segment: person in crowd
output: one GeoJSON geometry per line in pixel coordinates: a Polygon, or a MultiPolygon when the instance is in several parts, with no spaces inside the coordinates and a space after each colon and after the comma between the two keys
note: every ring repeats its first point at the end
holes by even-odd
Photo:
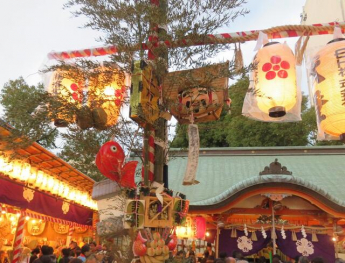
{"type": "Polygon", "coordinates": [[[298,263],[310,263],[310,259],[309,261],[308,257],[304,256],[301,256],[300,258],[299,256],[298,263]]]}
{"type": "Polygon", "coordinates": [[[266,263],[266,258],[264,256],[260,256],[257,261],[257,263],[266,263]]]}
{"type": "Polygon", "coordinates": [[[34,260],[37,259],[40,253],[40,249],[38,248],[36,248],[31,251],[31,255],[29,263],[33,263],[34,260]]]}
{"type": "Polygon", "coordinates": [[[335,263],[345,263],[345,260],[344,260],[340,258],[336,258],[335,261],[335,263]]]}
{"type": "Polygon", "coordinates": [[[215,261],[215,257],[213,255],[209,255],[206,261],[206,263],[214,263],[215,261]]]}
{"type": "Polygon", "coordinates": [[[227,257],[225,260],[226,263],[236,263],[236,262],[235,258],[231,257],[227,257]]]}
{"type": "Polygon", "coordinates": [[[177,263],[181,263],[184,262],[185,256],[184,257],[184,252],[185,251],[181,250],[177,252],[174,258],[174,259],[177,263]]]}
{"type": "Polygon", "coordinates": [[[50,256],[51,250],[48,246],[44,245],[41,248],[41,254],[38,258],[33,261],[33,263],[53,263],[50,256]]]}
{"type": "Polygon", "coordinates": [[[197,261],[195,254],[196,253],[192,250],[191,249],[188,253],[188,255],[186,261],[188,263],[196,263],[197,261]]]}
{"type": "Polygon", "coordinates": [[[86,263],[97,263],[97,260],[95,256],[93,255],[91,255],[91,251],[89,256],[88,256],[85,262],[86,263]]]}
{"type": "Polygon", "coordinates": [[[325,263],[325,260],[321,257],[316,257],[312,259],[311,262],[312,263],[325,263]]]}
{"type": "Polygon", "coordinates": [[[85,262],[87,258],[91,255],[91,250],[89,245],[84,245],[81,249],[81,254],[77,257],[79,258],[84,262],[85,262]]]}
{"type": "Polygon", "coordinates": [[[207,245],[206,249],[204,253],[204,258],[208,259],[209,256],[211,256],[215,257],[215,253],[212,249],[212,244],[208,242],[207,245]]]}
{"type": "Polygon", "coordinates": [[[68,262],[71,263],[83,263],[83,261],[79,258],[73,258],[68,262]]]}
{"type": "Polygon", "coordinates": [[[219,258],[215,260],[215,263],[226,263],[227,253],[225,252],[220,252],[219,254],[219,258]]]}
{"type": "Polygon", "coordinates": [[[92,254],[95,254],[97,251],[97,243],[95,242],[91,242],[89,243],[90,249],[92,254]]]}
{"type": "Polygon", "coordinates": [[[282,263],[281,258],[279,255],[276,254],[272,256],[272,263],[282,263]]]}
{"type": "Polygon", "coordinates": [[[49,251],[49,255],[51,259],[51,262],[53,263],[57,263],[57,259],[54,253],[54,251],[53,247],[49,246],[48,247],[49,251]]]}
{"type": "Polygon", "coordinates": [[[21,250],[19,257],[19,263],[29,263],[30,261],[31,253],[31,249],[27,247],[23,247],[21,250]]]}
{"type": "Polygon", "coordinates": [[[70,255],[71,250],[68,248],[63,248],[62,251],[62,255],[63,255],[60,259],[58,263],[69,263],[70,259],[72,259],[72,257],[70,255]]]}
{"type": "Polygon", "coordinates": [[[97,259],[97,263],[103,263],[105,262],[104,258],[105,260],[105,254],[106,252],[102,250],[98,251],[95,255],[96,261],[97,259]]]}

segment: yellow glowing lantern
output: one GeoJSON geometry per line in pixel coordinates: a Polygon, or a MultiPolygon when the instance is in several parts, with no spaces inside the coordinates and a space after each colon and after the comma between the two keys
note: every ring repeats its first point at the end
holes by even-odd
{"type": "MultiPolygon", "coordinates": [[[[66,71],[58,70],[53,72],[51,77],[50,82],[46,89],[47,91],[55,96],[57,96],[63,101],[81,106],[83,97],[84,81],[81,75],[75,77],[79,79],[74,79],[70,77],[66,71]]],[[[62,109],[58,114],[56,119],[54,121],[55,126],[60,127],[66,127],[70,123],[75,122],[75,117],[70,114],[67,108],[64,110],[62,109]]]]}
{"type": "Polygon", "coordinates": [[[56,179],[52,190],[52,194],[57,195],[59,192],[60,182],[57,180],[56,179]]]}
{"type": "Polygon", "coordinates": [[[43,182],[43,180],[44,176],[45,176],[43,171],[39,170],[38,169],[37,174],[36,180],[35,187],[40,188],[43,182]]]}
{"type": "Polygon", "coordinates": [[[22,166],[21,174],[20,179],[23,182],[27,182],[31,175],[31,165],[28,163],[23,163],[22,166]]]}
{"type": "Polygon", "coordinates": [[[65,185],[64,188],[63,195],[61,195],[65,198],[68,198],[70,189],[68,185],[65,185]]]}
{"type": "Polygon", "coordinates": [[[316,54],[313,60],[313,74],[315,78],[314,85],[314,98],[317,114],[317,119],[321,130],[327,134],[338,137],[343,141],[345,138],[345,43],[344,39],[336,39],[331,41],[316,54]]]}
{"type": "Polygon", "coordinates": [[[37,168],[33,167],[31,167],[29,178],[27,179],[27,183],[30,185],[34,185],[36,181],[37,177],[37,168]]]}
{"type": "Polygon", "coordinates": [[[61,182],[60,183],[58,193],[58,195],[62,197],[64,192],[65,184],[61,182]]]}
{"type": "Polygon", "coordinates": [[[277,42],[270,42],[260,49],[256,55],[253,62],[256,66],[254,73],[254,80],[255,90],[253,91],[255,95],[259,109],[263,112],[269,114],[270,117],[281,117],[285,115],[287,111],[288,111],[294,107],[297,101],[297,87],[295,67],[295,58],[293,53],[289,47],[285,44],[281,44],[277,42]]]}
{"type": "Polygon", "coordinates": [[[69,193],[69,199],[75,201],[76,196],[76,192],[73,188],[69,193]]]}
{"type": "Polygon", "coordinates": [[[22,167],[22,162],[18,160],[14,160],[16,161],[13,161],[13,165],[12,172],[9,173],[10,177],[13,179],[20,179],[21,175],[22,167]]]}
{"type": "Polygon", "coordinates": [[[51,192],[52,192],[55,184],[55,179],[51,176],[46,176],[48,177],[47,182],[47,190],[51,192]]]}
{"type": "Polygon", "coordinates": [[[40,189],[44,191],[48,191],[48,178],[47,173],[46,175],[43,171],[43,176],[42,183],[40,187],[40,189]]]}
{"type": "Polygon", "coordinates": [[[193,237],[193,232],[191,227],[187,226],[186,227],[182,226],[177,226],[176,229],[176,236],[181,239],[185,238],[189,238],[193,237]]]}
{"type": "Polygon", "coordinates": [[[89,81],[88,93],[89,99],[89,106],[92,110],[93,119],[95,128],[102,130],[114,125],[117,121],[119,113],[120,108],[124,99],[126,91],[125,82],[125,74],[121,70],[114,68],[103,67],[100,69],[98,69],[100,73],[94,78],[90,78],[89,81]]]}

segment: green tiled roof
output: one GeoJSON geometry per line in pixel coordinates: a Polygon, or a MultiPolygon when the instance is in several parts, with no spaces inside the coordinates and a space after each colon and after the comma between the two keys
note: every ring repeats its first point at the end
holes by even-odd
{"type": "Polygon", "coordinates": [[[269,182],[274,183],[284,182],[306,187],[318,193],[333,202],[341,206],[345,207],[345,147],[341,146],[326,147],[289,147],[255,148],[216,148],[200,149],[200,154],[196,180],[201,183],[190,186],[183,186],[182,182],[187,163],[187,153],[172,149],[169,164],[169,188],[175,191],[184,193],[191,202],[191,205],[199,206],[216,204],[230,197],[245,188],[269,182]],[[277,158],[282,166],[286,166],[288,170],[292,172],[292,175],[271,175],[259,176],[259,173],[264,170],[264,166],[268,166],[277,158]]]}

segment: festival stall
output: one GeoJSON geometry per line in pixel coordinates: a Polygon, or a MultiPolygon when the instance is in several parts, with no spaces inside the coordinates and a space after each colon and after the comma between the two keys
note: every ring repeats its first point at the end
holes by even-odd
{"type": "MultiPolygon", "coordinates": [[[[97,215],[97,207],[90,195],[94,181],[71,166],[38,144],[34,143],[26,148],[13,151],[1,150],[0,161],[0,249],[13,251],[13,262],[17,262],[21,247],[25,246],[32,249],[40,245],[48,245],[54,248],[68,245],[72,239],[81,245],[96,238],[93,228],[97,215]]],[[[0,131],[2,136],[8,135],[11,129],[8,125],[1,121],[0,131]]],[[[7,142],[3,141],[2,146],[7,142]]]]}

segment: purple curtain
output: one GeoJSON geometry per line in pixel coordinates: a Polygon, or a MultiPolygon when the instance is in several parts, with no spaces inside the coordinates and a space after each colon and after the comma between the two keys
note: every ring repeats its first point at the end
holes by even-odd
{"type": "Polygon", "coordinates": [[[35,191],[33,200],[29,203],[23,196],[23,186],[0,178],[0,203],[11,205],[18,207],[22,209],[29,209],[35,212],[69,221],[75,222],[81,224],[88,225],[92,225],[92,216],[93,212],[91,209],[74,204],[70,202],[69,211],[65,214],[63,213],[62,208],[63,201],[54,197],[50,195],[35,191]]]}
{"type": "MultiPolygon", "coordinates": [[[[335,260],[335,253],[334,244],[331,239],[328,235],[317,235],[318,242],[312,242],[314,253],[309,256],[310,259],[317,257],[321,257],[328,263],[333,263],[335,260]]],[[[223,229],[220,231],[219,242],[219,252],[226,252],[228,256],[232,256],[233,251],[239,250],[237,241],[239,237],[244,236],[244,232],[237,230],[237,238],[231,238],[231,229],[223,229]]],[[[286,239],[283,239],[280,231],[276,231],[277,238],[276,243],[280,251],[284,254],[293,259],[302,255],[297,251],[296,241],[293,241],[291,237],[292,233],[291,231],[285,231],[286,239]]],[[[264,240],[261,231],[257,230],[256,233],[258,241],[253,241],[252,244],[253,247],[250,251],[246,252],[241,251],[244,256],[248,256],[256,253],[267,246],[267,245],[271,240],[271,231],[266,231],[267,236],[264,240]]],[[[302,239],[302,234],[298,231],[296,234],[298,240],[302,239]]],[[[309,241],[313,240],[311,234],[307,234],[307,240],[309,241]]],[[[248,238],[251,238],[251,233],[249,233],[248,238]]]]}
{"type": "MultiPolygon", "coordinates": [[[[238,245],[237,241],[239,237],[244,236],[245,236],[243,231],[241,231],[237,230],[237,237],[235,238],[231,238],[231,229],[221,229],[219,237],[219,252],[226,252],[228,256],[232,256],[232,253],[236,250],[240,250],[237,245],[238,245]]],[[[256,234],[258,241],[253,241],[252,244],[253,248],[250,251],[246,252],[241,251],[244,256],[248,256],[256,253],[267,246],[271,239],[271,232],[266,230],[267,236],[264,240],[261,231],[257,230],[256,234]]],[[[250,238],[252,233],[248,233],[248,238],[250,238]]]]}
{"type": "MultiPolygon", "coordinates": [[[[314,249],[314,253],[308,256],[309,260],[315,257],[322,257],[326,262],[331,263],[335,262],[335,254],[334,243],[328,235],[322,234],[318,235],[317,234],[318,242],[312,242],[312,244],[314,249]]],[[[297,251],[296,241],[293,241],[291,237],[292,233],[291,231],[285,231],[286,239],[283,239],[280,231],[276,231],[277,237],[276,243],[279,249],[286,255],[291,258],[298,257],[302,255],[297,251]]],[[[299,240],[303,238],[301,232],[296,232],[297,239],[299,240]]],[[[312,239],[312,235],[308,233],[306,239],[310,242],[312,239]]]]}

